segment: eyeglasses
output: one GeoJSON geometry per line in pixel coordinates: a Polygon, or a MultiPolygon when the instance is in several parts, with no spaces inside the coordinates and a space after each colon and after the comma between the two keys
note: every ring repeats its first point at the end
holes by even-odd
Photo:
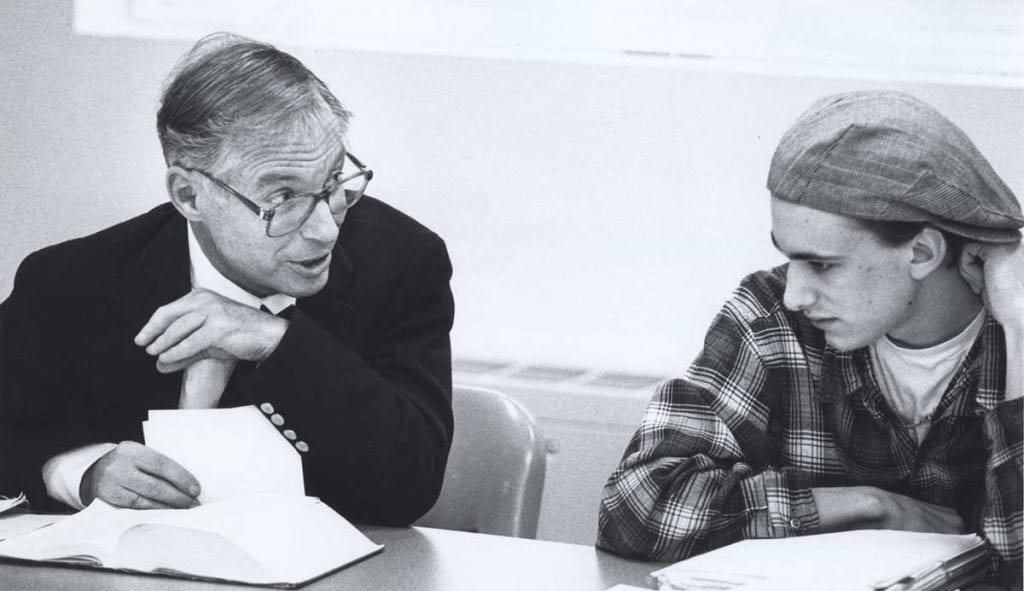
{"type": "Polygon", "coordinates": [[[354,155],[346,152],[345,158],[353,164],[357,170],[349,175],[342,176],[343,167],[331,173],[320,192],[306,193],[292,196],[274,207],[265,209],[230,186],[202,169],[188,167],[177,164],[183,170],[201,174],[237,198],[262,220],[267,221],[266,234],[270,237],[279,237],[292,232],[302,226],[312,213],[319,201],[326,200],[333,214],[339,214],[354,206],[363,195],[369,182],[373,177],[373,171],[369,169],[354,155]]]}

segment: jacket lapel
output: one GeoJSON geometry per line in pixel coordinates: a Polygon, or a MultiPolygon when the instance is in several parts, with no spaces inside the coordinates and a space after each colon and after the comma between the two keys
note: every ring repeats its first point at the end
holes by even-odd
{"type": "Polygon", "coordinates": [[[187,294],[191,287],[186,228],[184,220],[175,211],[119,279],[112,298],[116,320],[113,333],[95,343],[91,350],[93,370],[93,385],[98,396],[114,395],[120,398],[143,403],[145,408],[175,408],[178,403],[182,373],[162,374],[156,370],[155,359],[134,343],[134,337],[157,308],[187,294]]]}
{"type": "Polygon", "coordinates": [[[353,282],[356,271],[340,239],[333,250],[331,267],[327,283],[321,291],[311,296],[298,300],[297,307],[315,319],[331,333],[349,340],[355,309],[351,303],[349,290],[353,282]]]}

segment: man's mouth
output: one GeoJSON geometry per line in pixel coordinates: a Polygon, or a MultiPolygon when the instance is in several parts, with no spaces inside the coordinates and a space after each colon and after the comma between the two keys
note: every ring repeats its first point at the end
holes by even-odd
{"type": "Polygon", "coordinates": [[[833,323],[837,320],[836,318],[824,317],[807,317],[813,325],[818,328],[821,329],[833,323]]]}
{"type": "Polygon", "coordinates": [[[307,259],[292,261],[289,263],[296,269],[305,274],[318,274],[325,270],[330,260],[330,253],[307,259]]]}

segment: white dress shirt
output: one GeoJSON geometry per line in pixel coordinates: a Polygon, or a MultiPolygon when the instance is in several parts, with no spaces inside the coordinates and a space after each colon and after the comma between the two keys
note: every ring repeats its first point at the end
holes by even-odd
{"type": "MultiPolygon", "coordinates": [[[[76,509],[83,509],[83,504],[79,496],[79,487],[85,471],[96,461],[115,447],[115,443],[98,443],[84,446],[58,454],[43,464],[42,475],[47,491],[50,496],[76,509]]],[[[242,304],[257,308],[263,306],[275,314],[295,304],[296,298],[282,294],[276,294],[263,298],[253,295],[222,275],[213,265],[203,252],[189,224],[188,229],[188,245],[190,264],[191,287],[205,289],[242,304]]],[[[235,361],[204,359],[184,368],[179,408],[212,408],[216,406],[235,366],[235,361]]]]}

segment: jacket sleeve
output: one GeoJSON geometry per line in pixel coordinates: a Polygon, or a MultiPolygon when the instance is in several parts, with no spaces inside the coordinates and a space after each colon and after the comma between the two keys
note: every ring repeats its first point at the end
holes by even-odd
{"type": "Polygon", "coordinates": [[[1022,407],[1024,398],[1002,401],[986,414],[983,424],[988,454],[985,470],[986,499],[982,510],[981,531],[995,557],[1000,579],[1018,589],[1021,585],[1024,548],[1024,507],[1022,457],[1024,452],[1022,407]]]}
{"type": "Polygon", "coordinates": [[[414,250],[394,285],[381,290],[384,303],[373,312],[377,314],[358,349],[298,307],[278,348],[255,371],[239,381],[238,387],[248,400],[279,416],[279,430],[291,439],[302,456],[307,494],[318,497],[352,520],[385,524],[408,524],[426,512],[435,503],[441,487],[452,435],[450,330],[453,322],[453,300],[449,285],[451,266],[443,241],[433,235],[414,250]]]}
{"type": "Polygon", "coordinates": [[[775,445],[767,431],[772,404],[766,369],[750,331],[727,307],[715,320],[706,336],[704,348],[683,378],[669,381],[654,396],[620,463],[606,485],[599,515],[598,545],[625,556],[649,560],[675,561],[745,538],[787,537],[818,526],[818,517],[811,490],[800,486],[789,471],[772,465],[775,445]]]}
{"type": "Polygon", "coordinates": [[[59,293],[48,287],[54,273],[43,259],[30,255],[18,269],[11,295],[0,307],[0,494],[9,495],[24,492],[35,510],[48,511],[67,509],[48,497],[42,478],[41,467],[49,459],[58,453],[96,441],[98,436],[86,424],[82,397],[73,375],[74,362],[69,351],[81,346],[75,322],[76,297],[59,293]]]}

